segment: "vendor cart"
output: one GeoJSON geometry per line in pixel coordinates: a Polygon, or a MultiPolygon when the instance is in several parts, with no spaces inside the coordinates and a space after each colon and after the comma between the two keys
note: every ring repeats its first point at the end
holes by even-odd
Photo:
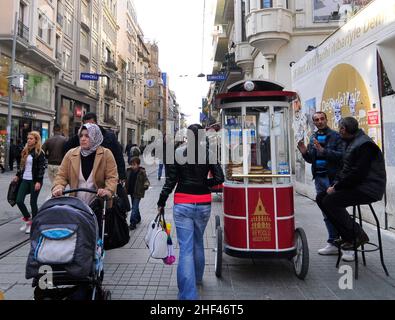
{"type": "Polygon", "coordinates": [[[305,231],[301,228],[295,228],[293,184],[290,169],[291,154],[290,145],[290,103],[296,96],[295,92],[286,91],[277,83],[259,80],[238,82],[229,87],[227,92],[216,96],[216,105],[220,112],[222,121],[221,140],[221,160],[225,174],[225,181],[223,185],[224,212],[222,229],[220,216],[215,216],[216,233],[215,272],[217,276],[221,277],[223,252],[231,256],[243,258],[283,258],[291,260],[296,277],[304,279],[308,271],[309,261],[309,251],[305,231]]]}

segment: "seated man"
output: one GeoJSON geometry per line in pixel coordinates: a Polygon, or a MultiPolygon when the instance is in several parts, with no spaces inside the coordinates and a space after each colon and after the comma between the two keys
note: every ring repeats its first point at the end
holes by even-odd
{"type": "Polygon", "coordinates": [[[339,122],[339,131],[341,138],[345,140],[347,145],[343,161],[343,166],[335,181],[334,185],[328,188],[326,194],[322,194],[321,199],[316,201],[322,201],[322,206],[325,213],[328,218],[338,231],[342,239],[342,244],[341,248],[344,250],[353,250],[355,241],[357,248],[370,240],[358,223],[354,222],[352,218],[347,211],[345,207],[361,204],[367,204],[381,200],[385,191],[386,181],[386,173],[383,155],[379,147],[362,130],[358,128],[358,123],[356,119],[352,117],[346,117],[339,122]],[[352,237],[355,231],[355,239],[352,237]]]}

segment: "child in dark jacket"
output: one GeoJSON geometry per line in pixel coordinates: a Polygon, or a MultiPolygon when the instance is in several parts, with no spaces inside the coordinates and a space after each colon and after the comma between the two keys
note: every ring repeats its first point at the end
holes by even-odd
{"type": "Polygon", "coordinates": [[[150,184],[145,169],[142,167],[140,167],[140,160],[137,156],[130,159],[130,166],[127,170],[126,188],[127,192],[131,197],[132,201],[132,207],[130,219],[130,230],[134,230],[137,224],[141,222],[141,217],[139,209],[140,200],[144,197],[145,191],[149,188],[150,184]]]}

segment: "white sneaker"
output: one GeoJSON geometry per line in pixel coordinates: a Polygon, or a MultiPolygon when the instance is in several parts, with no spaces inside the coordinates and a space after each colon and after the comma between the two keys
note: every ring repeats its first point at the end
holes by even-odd
{"type": "Polygon", "coordinates": [[[26,234],[30,234],[31,228],[31,222],[30,220],[27,224],[25,232],[26,234]]]}
{"type": "Polygon", "coordinates": [[[318,250],[318,254],[323,255],[337,255],[338,253],[338,248],[334,245],[329,243],[323,248],[318,250]]]}
{"type": "Polygon", "coordinates": [[[342,260],[347,262],[351,262],[355,260],[355,255],[354,251],[350,251],[348,250],[346,251],[342,251],[342,260]]]}
{"type": "Polygon", "coordinates": [[[22,220],[22,224],[19,230],[22,232],[26,230],[28,222],[27,224],[27,221],[23,220],[22,220]]]}

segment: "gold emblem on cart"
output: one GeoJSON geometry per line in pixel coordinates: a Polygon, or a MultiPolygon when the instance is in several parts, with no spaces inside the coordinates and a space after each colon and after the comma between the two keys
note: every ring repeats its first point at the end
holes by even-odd
{"type": "Polygon", "coordinates": [[[252,241],[257,242],[270,242],[272,239],[272,220],[270,216],[267,212],[265,208],[262,199],[259,193],[259,197],[255,211],[251,219],[252,241]]]}

